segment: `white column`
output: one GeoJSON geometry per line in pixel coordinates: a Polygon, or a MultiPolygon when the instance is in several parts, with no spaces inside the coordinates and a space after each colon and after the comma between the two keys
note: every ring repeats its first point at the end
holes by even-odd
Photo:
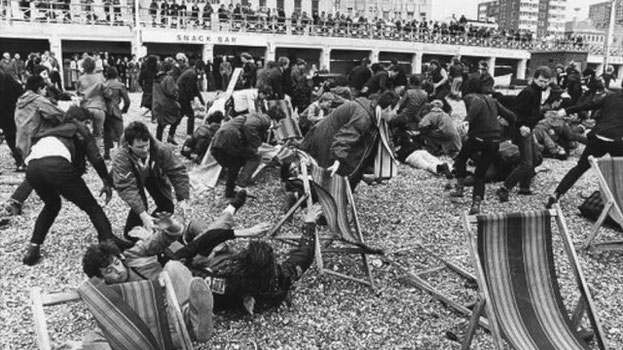
{"type": "Polygon", "coordinates": [[[331,69],[331,50],[328,46],[324,46],[321,51],[320,56],[320,67],[318,67],[318,69],[322,69],[326,68],[330,73],[331,69]]]}
{"type": "Polygon", "coordinates": [[[412,73],[415,74],[421,74],[422,72],[422,59],[423,55],[420,53],[416,53],[418,52],[414,53],[412,61],[412,73]]]}
{"type": "Polygon", "coordinates": [[[209,59],[212,63],[213,61],[213,57],[214,45],[212,44],[204,44],[202,50],[202,61],[205,62],[209,59]]]}
{"type": "Polygon", "coordinates": [[[374,48],[370,53],[370,59],[372,63],[377,63],[379,60],[379,55],[380,51],[378,48],[374,48]]]}
{"type": "Polygon", "coordinates": [[[273,42],[268,42],[267,44],[265,56],[265,62],[273,60],[272,61],[276,60],[276,48],[273,42]]]}
{"type": "Polygon", "coordinates": [[[604,65],[605,64],[602,63],[598,64],[595,70],[596,74],[596,76],[597,76],[601,75],[604,71],[604,65]]]}
{"type": "Polygon", "coordinates": [[[619,82],[619,86],[617,87],[621,87],[620,83],[623,79],[623,64],[618,66],[617,75],[617,81],[619,82]]]}
{"type": "Polygon", "coordinates": [[[526,79],[525,72],[526,74],[527,63],[527,59],[522,59],[518,61],[516,74],[516,78],[519,79],[526,79]]]}
{"type": "Polygon", "coordinates": [[[50,52],[54,54],[59,64],[59,72],[61,79],[61,86],[65,87],[64,86],[63,84],[64,76],[64,70],[63,63],[62,46],[61,39],[57,36],[53,36],[49,38],[50,48],[50,52]]]}
{"type": "Polygon", "coordinates": [[[492,76],[496,76],[494,75],[496,62],[496,57],[490,57],[488,60],[489,70],[489,74],[492,76]]]}

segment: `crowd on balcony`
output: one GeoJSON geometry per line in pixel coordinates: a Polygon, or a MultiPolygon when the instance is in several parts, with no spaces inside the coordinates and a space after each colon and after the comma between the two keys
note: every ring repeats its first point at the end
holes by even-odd
{"type": "MultiPolygon", "coordinates": [[[[227,4],[214,5],[209,2],[167,0],[159,1],[153,0],[147,8],[141,8],[141,21],[144,26],[176,28],[184,29],[195,28],[235,31],[360,38],[439,43],[508,48],[554,50],[565,49],[588,50],[593,53],[602,53],[602,48],[584,43],[574,39],[549,37],[544,40],[535,40],[534,33],[523,30],[500,30],[493,27],[468,21],[465,16],[453,17],[446,21],[407,20],[398,18],[387,19],[376,16],[372,18],[357,14],[317,12],[309,13],[297,9],[288,16],[283,9],[253,8],[239,4],[227,4]]],[[[133,16],[134,8],[131,4],[126,5],[119,0],[87,0],[77,4],[68,1],[30,0],[20,0],[19,10],[3,11],[3,16],[17,20],[114,25],[133,25],[134,20],[133,16]]]]}

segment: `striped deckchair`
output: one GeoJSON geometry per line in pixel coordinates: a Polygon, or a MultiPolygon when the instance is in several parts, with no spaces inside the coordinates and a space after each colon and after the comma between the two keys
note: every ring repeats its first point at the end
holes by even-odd
{"type": "Polygon", "coordinates": [[[554,210],[505,214],[491,214],[472,217],[464,215],[464,223],[468,233],[479,289],[479,297],[462,349],[468,349],[476,327],[476,323],[485,308],[497,349],[503,349],[502,337],[515,350],[563,350],[588,349],[588,345],[578,331],[584,312],[586,313],[599,349],[607,349],[600,323],[596,316],[594,304],[576,257],[560,207],[556,205],[554,210]],[[571,318],[564,305],[556,275],[553,255],[551,222],[552,218],[556,219],[567,256],[580,292],[580,300],[571,318]],[[477,224],[477,234],[473,233],[470,226],[473,222],[477,224]]]}
{"type": "Polygon", "coordinates": [[[623,228],[623,157],[605,157],[598,159],[590,156],[589,161],[597,173],[600,190],[604,205],[604,208],[594,225],[589,235],[579,248],[584,249],[589,249],[597,251],[614,250],[623,250],[623,240],[593,243],[601,226],[602,226],[608,215],[619,225],[623,228]]]}
{"type": "Polygon", "coordinates": [[[109,346],[115,350],[133,350],[137,349],[152,350],[164,350],[175,349],[174,343],[169,326],[169,321],[173,322],[179,345],[186,350],[192,349],[192,344],[189,336],[170,280],[167,273],[163,271],[161,281],[151,280],[132,282],[108,286],[99,280],[93,279],[86,281],[76,289],[65,292],[44,295],[39,287],[31,288],[31,298],[39,349],[45,350],[52,349],[47,328],[43,306],[49,306],[67,302],[80,300],[84,301],[100,327],[109,346]]]}
{"type": "MultiPolygon", "coordinates": [[[[331,176],[330,172],[318,165],[313,158],[304,152],[297,150],[302,177],[294,182],[302,185],[305,193],[299,200],[273,228],[268,236],[274,236],[280,228],[306,200],[308,210],[311,210],[314,199],[318,202],[322,208],[330,233],[330,237],[316,237],[316,263],[321,274],[326,273],[368,285],[374,289],[374,284],[367,258],[367,254],[383,254],[382,250],[371,247],[365,243],[361,230],[352,191],[347,177],[337,175],[331,176]],[[361,279],[324,268],[323,253],[360,255],[367,280],[361,279]],[[332,243],[338,241],[344,243],[349,247],[339,246],[332,246],[332,243]],[[329,243],[323,245],[320,238],[329,243]]],[[[274,238],[283,239],[285,236],[277,236],[274,238]]]]}

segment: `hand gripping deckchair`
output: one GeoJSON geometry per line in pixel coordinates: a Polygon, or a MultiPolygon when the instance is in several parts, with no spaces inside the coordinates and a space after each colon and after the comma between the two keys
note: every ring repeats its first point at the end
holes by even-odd
{"type": "Polygon", "coordinates": [[[361,230],[355,203],[348,179],[338,175],[331,176],[329,171],[317,165],[313,158],[304,152],[296,150],[300,163],[301,177],[298,181],[302,182],[304,193],[296,203],[274,227],[268,234],[282,240],[294,239],[298,237],[283,236],[275,236],[279,229],[305,202],[308,210],[312,210],[313,200],[316,199],[321,206],[329,228],[330,237],[322,237],[316,232],[315,258],[318,269],[321,274],[325,273],[364,284],[374,289],[375,285],[367,258],[367,254],[383,254],[382,250],[370,247],[365,242],[361,230]],[[324,268],[323,254],[353,254],[361,257],[366,279],[359,278],[324,268]],[[352,226],[349,217],[349,210],[352,217],[352,226]],[[333,245],[337,242],[342,242],[340,246],[333,245]]]}
{"type": "Polygon", "coordinates": [[[42,293],[39,287],[31,288],[31,296],[32,308],[39,350],[52,350],[43,307],[55,305],[72,301],[83,300],[99,325],[108,343],[113,349],[128,350],[167,350],[175,348],[172,339],[168,322],[172,320],[182,349],[187,350],[192,349],[192,344],[173,288],[168,273],[162,272],[160,280],[149,280],[125,283],[109,286],[98,280],[87,280],[76,289],[52,294],[42,293]]]}
{"type": "Polygon", "coordinates": [[[612,250],[623,250],[623,240],[597,243],[593,243],[600,228],[603,224],[608,215],[619,225],[623,228],[623,157],[605,157],[598,159],[590,156],[589,161],[597,173],[600,190],[604,205],[604,208],[594,225],[588,237],[581,245],[580,249],[589,249],[597,251],[612,250]]]}
{"type": "Polygon", "coordinates": [[[543,211],[472,216],[464,215],[464,224],[468,235],[479,288],[479,296],[462,349],[468,349],[477,325],[476,321],[485,309],[497,349],[503,349],[502,337],[515,350],[563,350],[588,349],[587,343],[583,340],[578,331],[584,312],[586,313],[599,349],[607,349],[602,330],[589,289],[578,263],[560,207],[555,204],[555,209],[543,211]],[[551,223],[552,218],[556,219],[563,244],[580,293],[580,299],[571,319],[564,306],[554,266],[551,223]],[[472,231],[470,226],[477,223],[477,232],[472,231]]]}

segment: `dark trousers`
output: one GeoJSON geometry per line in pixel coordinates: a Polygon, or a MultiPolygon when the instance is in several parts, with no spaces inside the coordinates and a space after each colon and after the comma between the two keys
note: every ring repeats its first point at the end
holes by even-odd
{"type": "Polygon", "coordinates": [[[479,152],[480,152],[480,156],[476,162],[476,167],[474,177],[474,183],[473,198],[477,197],[484,198],[485,186],[485,174],[498,155],[499,145],[499,141],[492,141],[480,140],[473,138],[469,138],[463,145],[455,160],[454,167],[458,178],[463,179],[467,176],[466,165],[469,158],[479,152]]]}
{"type": "MultiPolygon", "coordinates": [[[[156,208],[152,214],[160,212],[174,213],[174,202],[162,192],[152,178],[147,178],[144,189],[138,189],[141,191],[147,190],[156,204],[156,208]]],[[[124,230],[124,237],[131,239],[128,235],[129,231],[136,226],[142,226],[143,223],[139,215],[141,213],[137,213],[133,210],[130,210],[126,222],[124,230]]],[[[146,208],[148,204],[145,196],[144,204],[146,208]]]]}
{"type": "Polygon", "coordinates": [[[16,135],[15,130],[9,130],[7,127],[7,130],[4,130],[4,135],[6,142],[9,147],[11,154],[15,161],[16,165],[17,166],[18,166],[22,165],[23,161],[22,157],[21,156],[21,152],[17,149],[16,144],[16,135]]]}
{"type": "Polygon", "coordinates": [[[11,202],[21,205],[28,199],[33,190],[32,186],[28,183],[27,178],[22,181],[22,182],[16,189],[12,195],[11,196],[11,202]]]}
{"type": "Polygon", "coordinates": [[[27,167],[26,178],[44,203],[44,207],[37,218],[30,243],[42,244],[51,226],[55,220],[61,208],[61,196],[72,202],[82,210],[87,213],[98,234],[99,242],[112,238],[113,236],[110,222],[84,182],[78,170],[63,157],[47,157],[42,159],[32,160],[27,167]]]}
{"type": "Polygon", "coordinates": [[[532,130],[526,137],[519,136],[515,143],[518,146],[520,155],[520,164],[509,174],[504,183],[504,187],[510,191],[518,182],[521,189],[529,189],[534,173],[535,164],[537,163],[538,151],[537,153],[532,130]]]}
{"type": "Polygon", "coordinates": [[[593,135],[589,136],[587,144],[577,164],[571,169],[568,172],[563,178],[557,187],[555,192],[561,195],[565,194],[575,183],[590,167],[589,156],[600,157],[608,153],[612,156],[623,156],[623,141],[613,142],[604,141],[593,135]]]}
{"type": "MultiPolygon", "coordinates": [[[[164,124],[158,123],[156,133],[156,138],[158,141],[162,141],[163,133],[164,135],[164,131],[165,127],[169,124],[164,124]]],[[[175,123],[171,124],[170,123],[169,134],[168,138],[174,138],[177,128],[181,121],[181,119],[178,119],[175,123]]]]}
{"type": "Polygon", "coordinates": [[[195,126],[195,122],[194,111],[193,112],[191,101],[180,101],[182,113],[182,119],[185,115],[187,118],[187,135],[189,136],[193,134],[195,126]]]}
{"type": "Polygon", "coordinates": [[[259,154],[255,156],[246,158],[233,156],[218,148],[213,148],[211,152],[218,164],[227,169],[227,176],[226,181],[225,196],[229,198],[233,197],[236,184],[237,184],[241,187],[246,187],[250,185],[252,176],[259,166],[261,164],[262,158],[259,154]]]}

